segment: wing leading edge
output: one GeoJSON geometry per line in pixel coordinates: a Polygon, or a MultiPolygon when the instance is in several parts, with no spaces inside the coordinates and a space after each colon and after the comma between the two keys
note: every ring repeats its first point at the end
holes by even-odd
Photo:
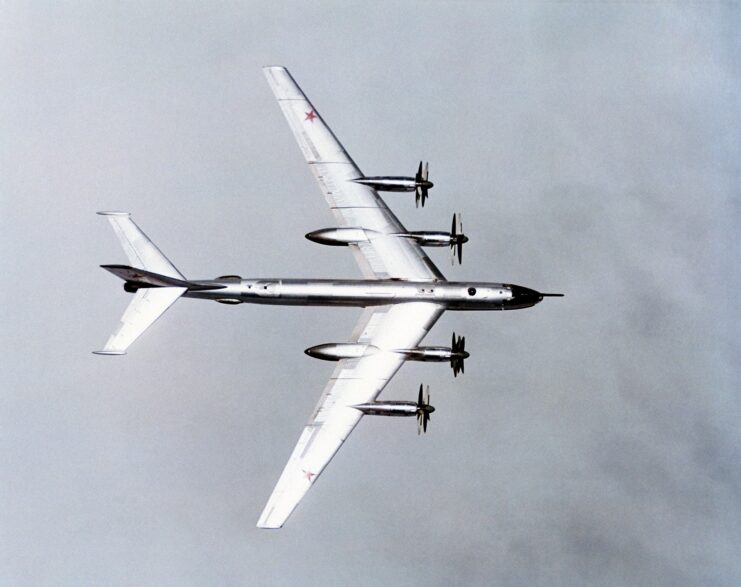
{"type": "Polygon", "coordinates": [[[363,414],[351,406],[374,401],[404,362],[403,356],[394,350],[413,348],[417,346],[445,310],[439,305],[426,302],[411,302],[396,305],[367,308],[362,314],[353,333],[352,341],[371,344],[380,350],[376,353],[359,359],[341,360],[335,369],[308,423],[302,433],[257,524],[261,528],[281,528],[284,523],[342,445],[363,414]]]}
{"type": "Polygon", "coordinates": [[[295,81],[286,68],[279,66],[264,67],[264,73],[300,148],[339,226],[365,229],[368,240],[349,246],[365,278],[386,279],[390,278],[425,281],[442,281],[444,277],[418,244],[410,239],[393,236],[407,231],[374,189],[351,181],[364,176],[329,127],[295,81]]]}
{"type": "MultiPolygon", "coordinates": [[[[353,332],[352,341],[369,344],[378,349],[372,355],[339,361],[308,423],[305,427],[256,526],[263,528],[280,528],[337,452],[362,417],[362,413],[351,406],[374,401],[404,362],[404,356],[396,351],[416,347],[445,310],[442,306],[428,302],[411,302],[365,309],[353,332]]],[[[348,245],[367,279],[396,279],[426,281],[445,281],[444,277],[416,242],[396,235],[407,231],[374,189],[351,181],[364,176],[285,67],[265,67],[265,75],[300,148],[339,226],[361,229],[368,239],[348,245]]]]}

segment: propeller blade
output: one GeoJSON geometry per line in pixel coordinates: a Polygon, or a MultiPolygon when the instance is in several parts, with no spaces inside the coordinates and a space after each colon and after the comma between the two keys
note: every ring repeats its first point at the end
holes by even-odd
{"type": "Polygon", "coordinates": [[[415,175],[415,181],[418,182],[422,181],[422,177],[423,164],[421,160],[419,163],[418,169],[415,175]]]}
{"type": "Polygon", "coordinates": [[[425,202],[428,197],[428,190],[423,186],[418,185],[415,189],[415,201],[416,207],[419,207],[421,202],[421,206],[424,207],[425,202]]]}
{"type": "Polygon", "coordinates": [[[465,337],[461,336],[457,336],[453,333],[451,348],[453,354],[450,360],[451,365],[455,378],[460,373],[464,373],[465,349],[465,337]]]}
{"type": "Polygon", "coordinates": [[[460,213],[454,213],[452,220],[450,236],[450,242],[451,262],[454,266],[456,257],[458,258],[459,264],[462,263],[462,248],[464,243],[468,240],[462,232],[462,222],[460,213]]]}
{"type": "Polygon", "coordinates": [[[429,162],[425,162],[425,164],[423,176],[423,181],[427,181],[428,180],[429,170],[429,162]]]}
{"type": "Polygon", "coordinates": [[[450,250],[451,264],[454,265],[457,258],[459,258],[461,245],[460,243],[452,242],[450,245],[450,250]]]}
{"type": "Polygon", "coordinates": [[[430,419],[430,413],[435,409],[428,404],[430,400],[429,385],[425,389],[421,383],[418,395],[417,410],[416,414],[418,427],[418,434],[426,432],[428,423],[430,419]]]}

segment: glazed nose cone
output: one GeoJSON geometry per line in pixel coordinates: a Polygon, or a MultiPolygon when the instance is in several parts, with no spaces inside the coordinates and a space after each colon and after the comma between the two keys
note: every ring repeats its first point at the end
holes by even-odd
{"type": "Polygon", "coordinates": [[[511,289],[513,296],[513,301],[518,303],[535,304],[540,302],[543,298],[541,293],[525,287],[513,285],[511,289]]]}

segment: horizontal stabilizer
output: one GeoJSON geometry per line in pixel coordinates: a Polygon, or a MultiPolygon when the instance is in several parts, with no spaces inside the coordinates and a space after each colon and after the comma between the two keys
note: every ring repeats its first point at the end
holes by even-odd
{"type": "Polygon", "coordinates": [[[187,291],[187,287],[145,287],[136,292],[133,299],[125,311],[118,326],[107,342],[104,349],[93,353],[104,355],[120,355],[125,354],[128,347],[174,303],[181,295],[187,291]]]}
{"type": "Polygon", "coordinates": [[[211,283],[202,283],[195,281],[186,281],[169,277],[133,267],[122,265],[102,265],[100,266],[128,283],[126,284],[134,284],[138,287],[183,287],[191,291],[200,291],[224,289],[228,286],[211,283]]]}
{"type": "Polygon", "coordinates": [[[129,266],[121,265],[102,265],[100,266],[125,281],[151,285],[151,286],[162,287],[172,286],[177,287],[188,287],[189,283],[183,280],[174,278],[129,266]]]}

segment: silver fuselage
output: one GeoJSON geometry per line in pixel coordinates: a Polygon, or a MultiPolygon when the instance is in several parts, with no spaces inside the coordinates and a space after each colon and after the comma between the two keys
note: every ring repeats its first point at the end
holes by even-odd
{"type": "Polygon", "coordinates": [[[474,282],[422,282],[390,280],[279,279],[275,278],[251,279],[224,278],[213,280],[194,280],[190,282],[202,286],[213,286],[219,289],[187,291],[184,296],[213,300],[225,303],[249,303],[279,305],[320,306],[351,306],[362,307],[410,302],[433,302],[452,310],[509,310],[529,307],[539,302],[543,298],[535,290],[509,284],[474,282]]]}

